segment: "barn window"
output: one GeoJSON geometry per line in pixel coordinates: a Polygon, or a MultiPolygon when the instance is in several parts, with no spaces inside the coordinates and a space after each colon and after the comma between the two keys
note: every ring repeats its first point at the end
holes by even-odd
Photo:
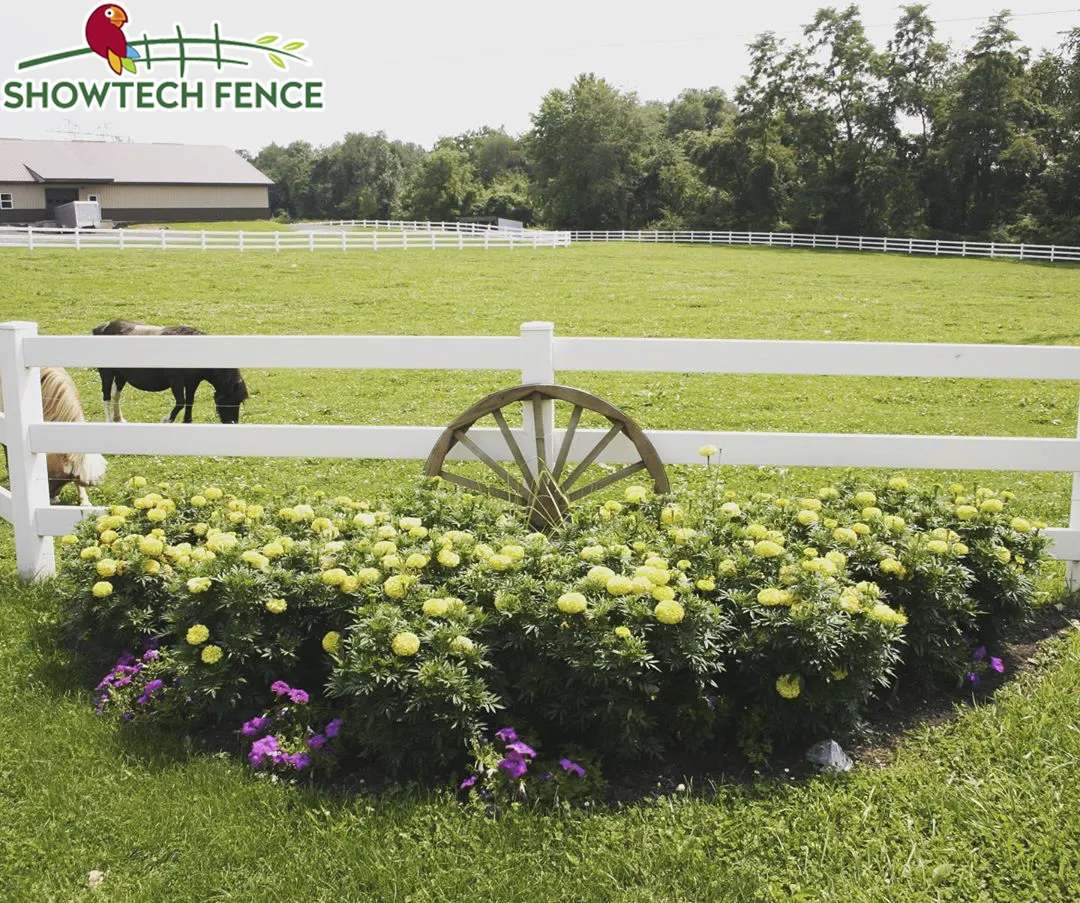
{"type": "Polygon", "coordinates": [[[99,202],[99,196],[91,194],[87,196],[88,202],[95,203],[99,202]]]}
{"type": "Polygon", "coordinates": [[[0,193],[0,209],[7,210],[13,209],[13,195],[10,193],[0,193]]]}

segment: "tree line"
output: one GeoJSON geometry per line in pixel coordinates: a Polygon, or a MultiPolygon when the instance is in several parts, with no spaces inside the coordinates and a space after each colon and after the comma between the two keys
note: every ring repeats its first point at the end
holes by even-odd
{"type": "Polygon", "coordinates": [[[644,101],[589,73],[545,95],[527,133],[517,137],[489,127],[440,140],[432,150],[377,134],[353,133],[326,148],[300,142],[265,147],[253,162],[275,182],[270,199],[274,212],[298,219],[453,219],[502,216],[552,228],[609,229],[718,229],[979,238],[1080,244],[1080,27],[1063,34],[1060,46],[1033,56],[1011,28],[1007,10],[988,19],[963,52],[942,43],[923,3],[905,6],[883,50],[868,40],[858,7],[820,9],[793,43],[767,31],[750,44],[749,70],[731,96],[719,88],[687,89],[671,102],[644,101]]]}

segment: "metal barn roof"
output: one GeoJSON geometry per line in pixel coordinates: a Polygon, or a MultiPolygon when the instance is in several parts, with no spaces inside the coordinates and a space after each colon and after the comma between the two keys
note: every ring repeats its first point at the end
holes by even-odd
{"type": "Polygon", "coordinates": [[[175,144],[141,144],[112,142],[29,140],[0,138],[0,183],[21,182],[106,182],[147,184],[270,185],[272,181],[228,147],[219,146],[195,146],[175,144]]]}

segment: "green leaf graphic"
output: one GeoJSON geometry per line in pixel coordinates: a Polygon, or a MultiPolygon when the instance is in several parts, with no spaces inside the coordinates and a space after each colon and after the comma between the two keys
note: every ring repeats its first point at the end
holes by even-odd
{"type": "Polygon", "coordinates": [[[266,35],[256,39],[256,43],[262,45],[272,44],[278,40],[279,40],[279,36],[275,35],[266,35]]]}
{"type": "Polygon", "coordinates": [[[276,66],[282,69],[287,69],[286,65],[282,59],[275,54],[270,54],[269,57],[270,61],[276,66]]]}
{"type": "Polygon", "coordinates": [[[122,68],[131,73],[135,73],[136,69],[134,63],[131,59],[125,58],[122,61],[122,68]]]}
{"type": "Polygon", "coordinates": [[[295,41],[289,43],[285,45],[283,49],[286,51],[295,51],[300,49],[305,46],[305,42],[301,41],[295,41]]]}

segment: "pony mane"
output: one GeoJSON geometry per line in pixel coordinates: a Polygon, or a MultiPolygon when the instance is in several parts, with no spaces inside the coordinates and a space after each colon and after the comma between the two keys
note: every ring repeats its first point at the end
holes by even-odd
{"type": "Polygon", "coordinates": [[[193,327],[185,325],[171,326],[166,327],[123,320],[114,320],[92,329],[92,334],[102,336],[147,336],[170,335],[204,335],[201,331],[193,327]]]}
{"type": "Polygon", "coordinates": [[[81,422],[85,419],[83,410],[75,384],[64,368],[54,367],[41,368],[41,388],[44,419],[48,422],[81,422]]]}

